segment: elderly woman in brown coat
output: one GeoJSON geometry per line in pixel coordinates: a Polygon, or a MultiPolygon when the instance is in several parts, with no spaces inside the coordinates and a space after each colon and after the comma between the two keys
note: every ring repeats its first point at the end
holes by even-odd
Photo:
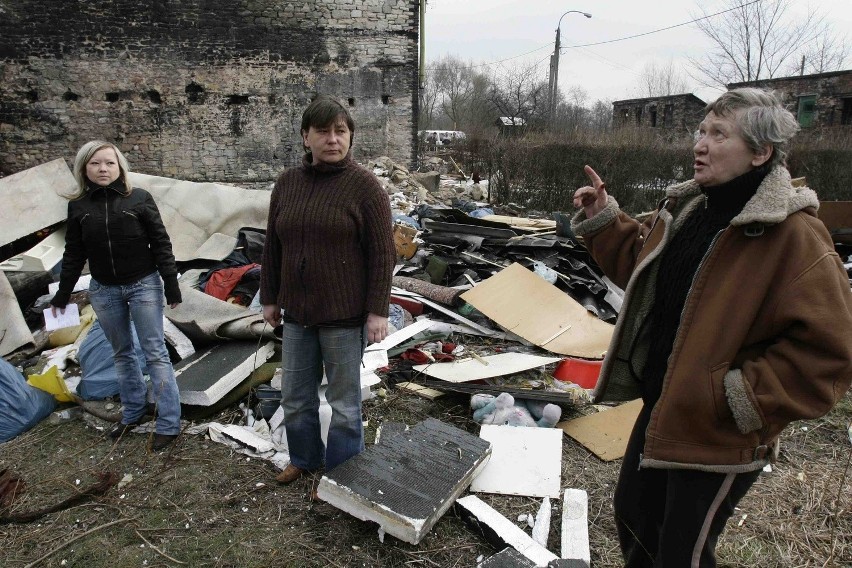
{"type": "Polygon", "coordinates": [[[715,567],[715,545],[728,517],[778,449],[778,438],[790,421],[818,417],[828,412],[849,388],[852,372],[852,296],[849,281],[826,227],[816,218],[817,196],[811,189],[793,187],[785,163],[786,146],[799,128],[794,118],[770,92],[748,88],[729,91],[708,106],[694,145],[694,179],[668,188],[664,202],[646,222],[638,222],[622,212],[593,168],[585,166],[591,185],[576,190],[574,204],[581,209],[571,224],[607,275],[626,290],[623,305],[594,395],[595,400],[627,400],[640,397],[645,401],[628,444],[613,500],[622,551],[628,568],[670,566],[715,567]]]}

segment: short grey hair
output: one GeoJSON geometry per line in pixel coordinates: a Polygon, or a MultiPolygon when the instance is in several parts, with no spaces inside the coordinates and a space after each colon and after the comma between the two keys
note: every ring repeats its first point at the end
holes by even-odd
{"type": "Polygon", "coordinates": [[[730,90],[705,107],[705,115],[712,111],[719,116],[725,116],[732,119],[738,124],[742,137],[753,151],[759,152],[764,145],[770,145],[774,150],[768,165],[772,167],[779,164],[785,164],[790,141],[801,128],[791,112],[782,106],[781,102],[774,92],[748,87],[730,90]]]}
{"type": "Polygon", "coordinates": [[[124,183],[127,195],[131,192],[132,188],[128,179],[129,165],[126,159],[118,147],[111,143],[100,140],[93,140],[83,145],[78,151],[74,163],[73,172],[77,185],[77,190],[71,197],[73,200],[83,196],[86,192],[87,188],[87,183],[86,166],[94,154],[98,151],[105,148],[113,149],[117,158],[120,170],[120,180],[124,183]]]}

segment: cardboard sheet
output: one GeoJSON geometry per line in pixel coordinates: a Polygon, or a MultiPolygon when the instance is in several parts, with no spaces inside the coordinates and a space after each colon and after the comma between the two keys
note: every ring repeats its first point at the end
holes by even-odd
{"type": "Polygon", "coordinates": [[[559,361],[561,359],[554,357],[545,357],[522,353],[514,353],[510,352],[476,358],[457,359],[451,362],[422,365],[414,365],[413,369],[435,378],[456,383],[509,375],[559,361]]]}
{"type": "Polygon", "coordinates": [[[569,296],[519,264],[514,263],[460,296],[491,319],[509,331],[551,352],[588,358],[602,358],[608,347],[613,329],[612,325],[601,320],[591,313],[569,296]]]}
{"type": "Polygon", "coordinates": [[[637,399],[618,406],[612,409],[557,424],[557,428],[561,428],[565,433],[576,440],[604,461],[619,459],[624,455],[629,437],[643,404],[642,399],[637,399]]]}

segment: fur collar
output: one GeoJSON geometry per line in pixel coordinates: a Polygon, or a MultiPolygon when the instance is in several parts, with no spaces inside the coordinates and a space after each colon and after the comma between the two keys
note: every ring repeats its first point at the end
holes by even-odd
{"type": "MultiPolygon", "coordinates": [[[[756,223],[771,225],[779,223],[794,213],[810,207],[817,209],[819,205],[816,193],[807,187],[794,188],[791,184],[789,171],[784,166],[775,166],[767,175],[759,186],[755,194],[746,204],[742,211],[732,219],[731,225],[740,226],[756,223]]],[[[700,186],[693,180],[670,186],[666,191],[666,196],[687,202],[695,198],[703,198],[700,186]]]]}

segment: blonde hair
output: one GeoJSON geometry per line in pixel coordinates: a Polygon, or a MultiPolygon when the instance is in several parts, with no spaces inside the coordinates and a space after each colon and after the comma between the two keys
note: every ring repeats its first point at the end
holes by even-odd
{"type": "Polygon", "coordinates": [[[129,166],[127,160],[118,148],[114,144],[99,140],[93,140],[83,145],[77,153],[74,163],[73,172],[77,185],[77,191],[69,197],[72,199],[77,199],[83,196],[86,192],[88,179],[86,173],[86,166],[94,154],[100,150],[107,148],[112,149],[115,153],[118,161],[120,172],[119,178],[123,183],[126,189],[125,193],[129,194],[132,189],[128,178],[129,166]]]}

